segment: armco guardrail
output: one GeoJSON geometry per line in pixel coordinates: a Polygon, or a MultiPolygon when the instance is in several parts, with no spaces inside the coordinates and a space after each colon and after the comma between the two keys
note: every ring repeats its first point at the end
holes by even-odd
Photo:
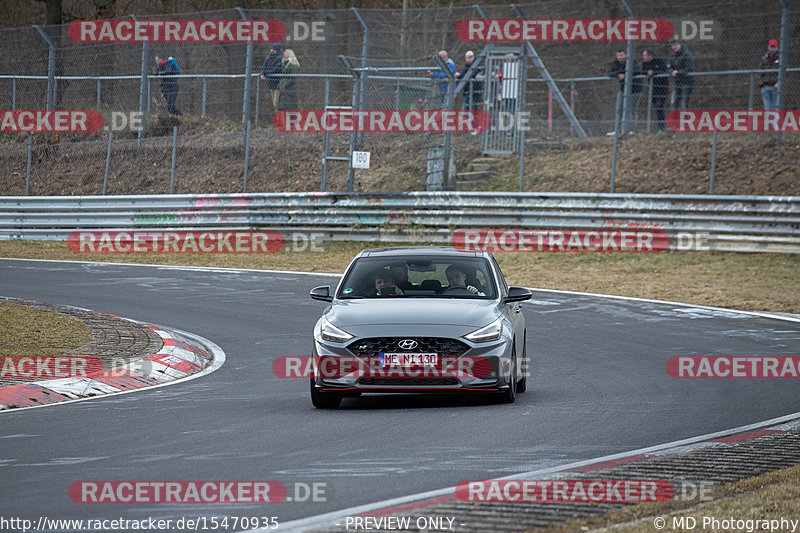
{"type": "Polygon", "coordinates": [[[116,196],[0,197],[0,239],[64,239],[75,230],[235,230],[260,229],[316,232],[321,239],[392,242],[432,242],[449,243],[454,229],[488,229],[659,230],[673,237],[683,233],[706,234],[711,250],[800,253],[800,197],[610,194],[590,193],[410,192],[406,193],[277,193],[116,196]]]}

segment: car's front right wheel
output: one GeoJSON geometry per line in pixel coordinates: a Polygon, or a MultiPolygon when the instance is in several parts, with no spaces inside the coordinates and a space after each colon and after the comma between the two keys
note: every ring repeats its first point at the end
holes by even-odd
{"type": "Polygon", "coordinates": [[[320,409],[329,409],[338,407],[341,403],[343,396],[341,392],[324,392],[317,389],[314,377],[310,378],[310,392],[313,406],[320,409]]]}
{"type": "Polygon", "coordinates": [[[517,362],[516,359],[515,347],[512,351],[511,365],[508,383],[508,387],[505,391],[497,393],[491,393],[489,396],[490,403],[514,403],[516,396],[516,386],[517,388],[516,369],[517,362]]]}

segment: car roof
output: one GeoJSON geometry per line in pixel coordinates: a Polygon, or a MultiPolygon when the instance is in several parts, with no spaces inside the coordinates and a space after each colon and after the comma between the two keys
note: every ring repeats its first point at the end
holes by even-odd
{"type": "Polygon", "coordinates": [[[487,257],[489,252],[477,251],[460,251],[452,247],[438,246],[400,246],[394,247],[374,248],[362,250],[357,257],[390,257],[416,255],[429,255],[461,257],[469,256],[470,257],[487,257]]]}

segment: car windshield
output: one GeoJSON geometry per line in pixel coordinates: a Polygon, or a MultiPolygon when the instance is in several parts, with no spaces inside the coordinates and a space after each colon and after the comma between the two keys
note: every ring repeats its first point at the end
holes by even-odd
{"type": "Polygon", "coordinates": [[[497,294],[496,284],[486,259],[477,257],[429,256],[403,257],[359,258],[348,272],[340,287],[337,297],[341,299],[364,298],[422,298],[429,297],[438,298],[495,299],[497,294]]]}

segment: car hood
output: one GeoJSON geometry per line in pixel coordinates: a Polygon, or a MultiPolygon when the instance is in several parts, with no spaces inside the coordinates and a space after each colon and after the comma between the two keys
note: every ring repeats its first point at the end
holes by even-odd
{"type": "Polygon", "coordinates": [[[330,322],[340,327],[384,325],[382,326],[423,325],[482,327],[499,317],[498,301],[494,300],[435,298],[387,298],[385,299],[364,299],[337,301],[331,308],[326,317],[330,322]]]}

